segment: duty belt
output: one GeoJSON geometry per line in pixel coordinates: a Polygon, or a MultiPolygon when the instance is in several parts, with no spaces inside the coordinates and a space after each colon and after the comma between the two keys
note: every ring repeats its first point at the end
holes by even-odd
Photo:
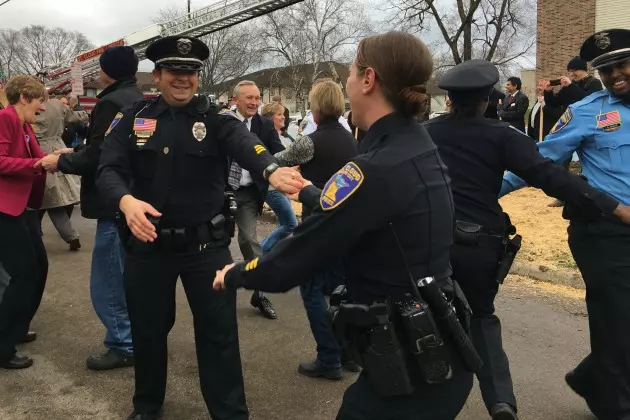
{"type": "Polygon", "coordinates": [[[457,220],[455,226],[454,242],[459,244],[472,246],[493,247],[503,245],[507,239],[507,235],[506,234],[487,229],[480,225],[473,223],[461,221],[457,220]]]}

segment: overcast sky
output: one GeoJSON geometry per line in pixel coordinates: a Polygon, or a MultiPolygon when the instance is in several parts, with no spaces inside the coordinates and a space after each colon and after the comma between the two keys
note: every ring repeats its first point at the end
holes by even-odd
{"type": "MultiPolygon", "coordinates": [[[[58,26],[70,30],[76,30],[85,34],[91,42],[97,45],[107,44],[151,24],[150,19],[156,15],[157,11],[173,4],[181,3],[182,8],[186,6],[186,0],[11,0],[6,4],[0,7],[0,28],[7,28],[18,29],[33,24],[37,24],[52,27],[58,26]]],[[[212,0],[193,0],[192,8],[197,9],[212,3],[212,0]]]]}

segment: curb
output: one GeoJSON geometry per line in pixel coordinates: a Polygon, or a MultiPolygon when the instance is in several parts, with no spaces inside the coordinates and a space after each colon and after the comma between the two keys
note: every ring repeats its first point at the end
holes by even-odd
{"type": "Polygon", "coordinates": [[[583,279],[579,273],[563,270],[557,270],[549,269],[541,270],[542,266],[538,266],[533,264],[528,264],[517,261],[515,261],[511,267],[510,274],[520,275],[532,278],[536,280],[554,284],[558,284],[582,290],[585,290],[585,285],[583,279]]]}
{"type": "MultiPolygon", "coordinates": [[[[571,287],[576,289],[585,290],[585,285],[583,279],[579,273],[563,270],[556,270],[542,267],[543,266],[515,261],[511,267],[510,274],[519,275],[533,278],[534,280],[571,287]]],[[[277,223],[277,219],[274,213],[265,209],[259,218],[260,221],[268,223],[277,223]]],[[[298,219],[302,218],[298,214],[298,219]]]]}

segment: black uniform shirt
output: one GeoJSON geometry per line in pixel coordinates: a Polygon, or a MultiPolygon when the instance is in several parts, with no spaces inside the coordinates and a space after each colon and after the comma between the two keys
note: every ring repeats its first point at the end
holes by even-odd
{"type": "Polygon", "coordinates": [[[459,120],[447,114],[426,122],[425,126],[439,150],[440,155],[448,168],[455,204],[455,219],[479,224],[491,230],[502,231],[504,220],[498,199],[505,169],[512,171],[531,185],[544,190],[547,194],[589,209],[596,206],[600,211],[610,213],[619,203],[608,195],[589,186],[585,181],[549,160],[541,155],[532,139],[504,122],[483,118],[459,120]]]}
{"type": "Polygon", "coordinates": [[[212,105],[208,108],[203,106],[203,100],[197,97],[184,107],[179,108],[171,107],[162,99],[141,101],[122,111],[119,121],[113,120],[111,131],[103,144],[99,171],[98,186],[103,195],[117,206],[123,195],[130,194],[140,200],[148,202],[163,213],[162,227],[172,227],[195,226],[210,220],[222,210],[227,179],[228,156],[234,157],[242,167],[254,173],[262,173],[267,166],[275,161],[255,135],[250,133],[234,113],[228,110],[220,111],[212,105]]]}
{"type": "Polygon", "coordinates": [[[318,207],[296,230],[292,236],[278,243],[268,254],[244,264],[239,264],[227,273],[225,281],[228,287],[242,287],[272,292],[286,291],[310,279],[313,273],[345,256],[348,292],[352,300],[369,304],[376,299],[409,291],[410,280],[390,226],[391,221],[399,239],[414,277],[450,275],[449,260],[453,234],[453,206],[446,169],[439,157],[437,150],[424,128],[411,119],[394,113],[384,117],[372,125],[360,146],[359,155],[335,174],[321,191],[315,186],[306,187],[300,194],[301,201],[308,205],[314,197],[319,198],[318,207]]]}

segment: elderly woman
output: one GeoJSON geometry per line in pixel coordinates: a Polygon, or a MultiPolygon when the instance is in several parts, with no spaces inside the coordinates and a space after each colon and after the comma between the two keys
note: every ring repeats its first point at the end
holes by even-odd
{"type": "Polygon", "coordinates": [[[32,365],[32,359],[17,353],[15,345],[35,339],[36,335],[28,332],[29,325],[39,306],[43,292],[48,269],[47,255],[39,231],[39,223],[36,211],[31,210],[41,207],[45,186],[46,174],[37,163],[44,156],[31,126],[36,120],[36,115],[45,110],[44,103],[47,97],[44,86],[36,79],[30,76],[14,76],[8,82],[5,90],[9,107],[0,111],[0,198],[0,265],[2,273],[0,277],[0,367],[10,369],[26,368],[32,365]]]}
{"type": "MultiPolygon", "coordinates": [[[[262,253],[269,252],[278,241],[289,236],[298,225],[296,216],[290,200],[282,193],[270,186],[267,196],[265,201],[274,212],[277,217],[279,225],[274,231],[261,242],[262,253]]],[[[274,124],[274,128],[278,133],[279,138],[285,148],[290,148],[294,140],[287,134],[283,134],[285,123],[284,107],[276,101],[263,106],[261,112],[263,116],[272,120],[274,124]]]]}
{"type": "MultiPolygon", "coordinates": [[[[47,211],[50,218],[62,239],[69,244],[70,250],[78,250],[81,246],[78,232],[73,227],[70,220],[74,207],[80,200],[80,178],[75,175],[70,175],[59,172],[54,172],[47,177],[44,198],[40,213],[40,220],[47,211]]],[[[50,154],[64,150],[66,146],[62,138],[66,124],[80,122],[78,115],[67,107],[58,99],[52,99],[47,102],[46,111],[38,115],[34,130],[44,152],[50,154]]]]}
{"type": "MultiPolygon", "coordinates": [[[[357,155],[358,147],[357,139],[340,123],[345,106],[345,98],[339,85],[331,80],[324,80],[315,84],[309,94],[313,118],[318,127],[314,132],[295,141],[292,147],[275,155],[281,164],[287,166],[300,165],[302,175],[313,182],[316,187],[323,188],[330,177],[346,163],[357,155]]],[[[325,297],[326,293],[345,281],[344,266],[337,261],[331,261],[324,265],[324,269],[316,273],[310,281],[299,286],[313,335],[317,345],[317,356],[313,361],[301,363],[298,368],[298,372],[309,377],[322,377],[334,380],[342,378],[342,367],[349,371],[358,372],[358,366],[342,351],[326,318],[328,306],[325,297]]],[[[303,220],[312,213],[307,206],[303,206],[302,214],[303,220]]]]}

